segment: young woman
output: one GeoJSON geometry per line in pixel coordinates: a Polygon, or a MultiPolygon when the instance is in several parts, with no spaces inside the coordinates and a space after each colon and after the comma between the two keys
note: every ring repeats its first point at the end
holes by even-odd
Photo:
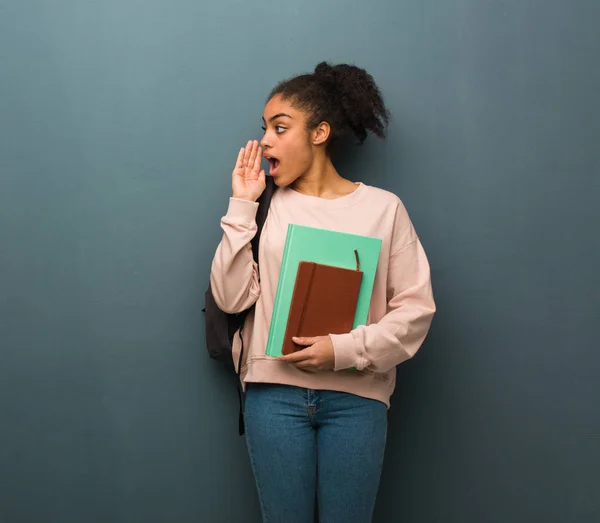
{"type": "MultiPolygon", "coordinates": [[[[322,523],[366,523],[371,521],[382,467],[386,439],[388,402],[395,386],[395,367],[415,355],[427,334],[435,310],[427,258],[403,204],[397,196],[361,182],[356,183],[343,178],[332,164],[331,151],[350,133],[362,143],[370,131],[383,139],[389,116],[375,81],[365,70],[349,65],[320,63],[312,74],[303,74],[281,82],[271,93],[263,112],[264,135],[260,143],[252,140],[240,150],[232,177],[232,193],[226,215],[220,220],[224,233],[213,260],[210,281],[218,307],[231,314],[255,306],[244,324],[243,334],[245,351],[241,376],[247,391],[245,409],[247,444],[265,523],[312,523],[316,498],[322,523]],[[317,227],[382,238],[382,246],[369,312],[369,323],[348,333],[293,340],[306,348],[281,358],[266,357],[265,351],[288,223],[317,227]],[[257,200],[267,185],[260,161],[267,158],[276,188],[259,245],[260,277],[249,244],[256,231],[257,200]]],[[[234,359],[237,363],[241,342],[235,336],[234,359]]]]}

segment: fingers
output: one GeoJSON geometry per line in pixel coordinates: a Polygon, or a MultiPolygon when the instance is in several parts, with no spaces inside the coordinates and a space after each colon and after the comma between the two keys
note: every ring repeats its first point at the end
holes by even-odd
{"type": "Polygon", "coordinates": [[[247,144],[244,150],[244,156],[242,162],[242,167],[245,168],[248,164],[251,155],[253,142],[250,139],[247,144]]]}
{"type": "Polygon", "coordinates": [[[307,360],[308,360],[313,356],[306,350],[300,350],[287,355],[282,356],[278,358],[279,360],[295,364],[307,360]]]}
{"type": "Polygon", "coordinates": [[[316,372],[319,370],[319,366],[318,362],[315,358],[310,349],[306,349],[278,358],[278,359],[292,365],[301,370],[312,372],[316,372]]]}
{"type": "Polygon", "coordinates": [[[316,338],[311,338],[293,337],[292,339],[294,343],[298,344],[299,345],[308,346],[312,345],[318,341],[318,339],[316,338]]]}
{"type": "Polygon", "coordinates": [[[252,142],[250,155],[248,161],[248,163],[244,166],[251,169],[254,170],[254,168],[258,154],[258,143],[256,140],[252,142]]]}
{"type": "Polygon", "coordinates": [[[263,152],[257,140],[250,140],[245,147],[241,149],[236,162],[236,169],[245,169],[247,168],[251,170],[255,173],[259,173],[260,167],[262,160],[262,154],[263,152]]]}
{"type": "Polygon", "coordinates": [[[298,345],[305,347],[291,354],[277,358],[293,365],[299,369],[312,372],[316,372],[330,370],[334,369],[335,363],[335,352],[331,343],[329,336],[319,336],[315,337],[293,337],[293,341],[298,345]]]}
{"type": "Polygon", "coordinates": [[[243,167],[243,160],[245,152],[245,149],[246,148],[242,147],[239,152],[236,162],[235,167],[236,170],[241,170],[243,167]]]}
{"type": "Polygon", "coordinates": [[[259,147],[257,149],[257,153],[253,163],[252,170],[257,173],[260,171],[260,167],[262,160],[262,149],[263,148],[259,147]]]}
{"type": "MultiPolygon", "coordinates": [[[[295,363],[309,359],[312,357],[312,351],[305,349],[299,350],[290,354],[279,357],[278,359],[284,361],[291,363],[295,363]]],[[[296,344],[304,346],[309,346],[314,344],[317,340],[317,338],[303,338],[293,337],[292,339],[296,344]]]]}

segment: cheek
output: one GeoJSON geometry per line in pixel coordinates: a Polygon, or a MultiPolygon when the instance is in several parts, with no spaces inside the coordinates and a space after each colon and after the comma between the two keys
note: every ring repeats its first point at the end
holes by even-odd
{"type": "Polygon", "coordinates": [[[303,167],[307,167],[312,161],[312,156],[311,151],[309,148],[302,145],[297,147],[294,155],[296,162],[298,166],[302,165],[303,167]]]}
{"type": "Polygon", "coordinates": [[[289,185],[293,183],[310,169],[312,162],[312,155],[309,148],[301,146],[295,146],[289,148],[286,152],[286,161],[281,172],[281,176],[278,181],[282,185],[289,185]]]}
{"type": "Polygon", "coordinates": [[[310,166],[313,160],[312,151],[309,145],[303,136],[295,140],[292,150],[290,152],[290,156],[293,160],[295,167],[303,171],[307,170],[310,166]]]}
{"type": "Polygon", "coordinates": [[[289,185],[309,170],[313,161],[313,156],[311,147],[306,134],[301,132],[289,134],[283,138],[282,142],[278,145],[277,149],[284,161],[278,182],[283,185],[289,185]]]}

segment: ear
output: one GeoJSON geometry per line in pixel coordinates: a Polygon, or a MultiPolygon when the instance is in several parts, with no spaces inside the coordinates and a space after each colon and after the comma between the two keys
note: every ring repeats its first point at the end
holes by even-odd
{"type": "Polygon", "coordinates": [[[311,133],[311,141],[313,145],[321,145],[327,142],[330,136],[331,132],[331,128],[328,122],[324,121],[317,125],[317,126],[311,133]]]}

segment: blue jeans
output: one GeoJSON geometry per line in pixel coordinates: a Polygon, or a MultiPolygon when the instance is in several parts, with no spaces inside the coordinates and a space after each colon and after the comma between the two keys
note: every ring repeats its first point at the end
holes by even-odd
{"type": "Polygon", "coordinates": [[[265,384],[249,384],[245,403],[246,439],[265,523],[313,523],[315,501],[317,497],[321,523],[367,523],[371,521],[381,473],[387,432],[387,408],[384,403],[341,392],[305,389],[289,386],[265,384]]]}

